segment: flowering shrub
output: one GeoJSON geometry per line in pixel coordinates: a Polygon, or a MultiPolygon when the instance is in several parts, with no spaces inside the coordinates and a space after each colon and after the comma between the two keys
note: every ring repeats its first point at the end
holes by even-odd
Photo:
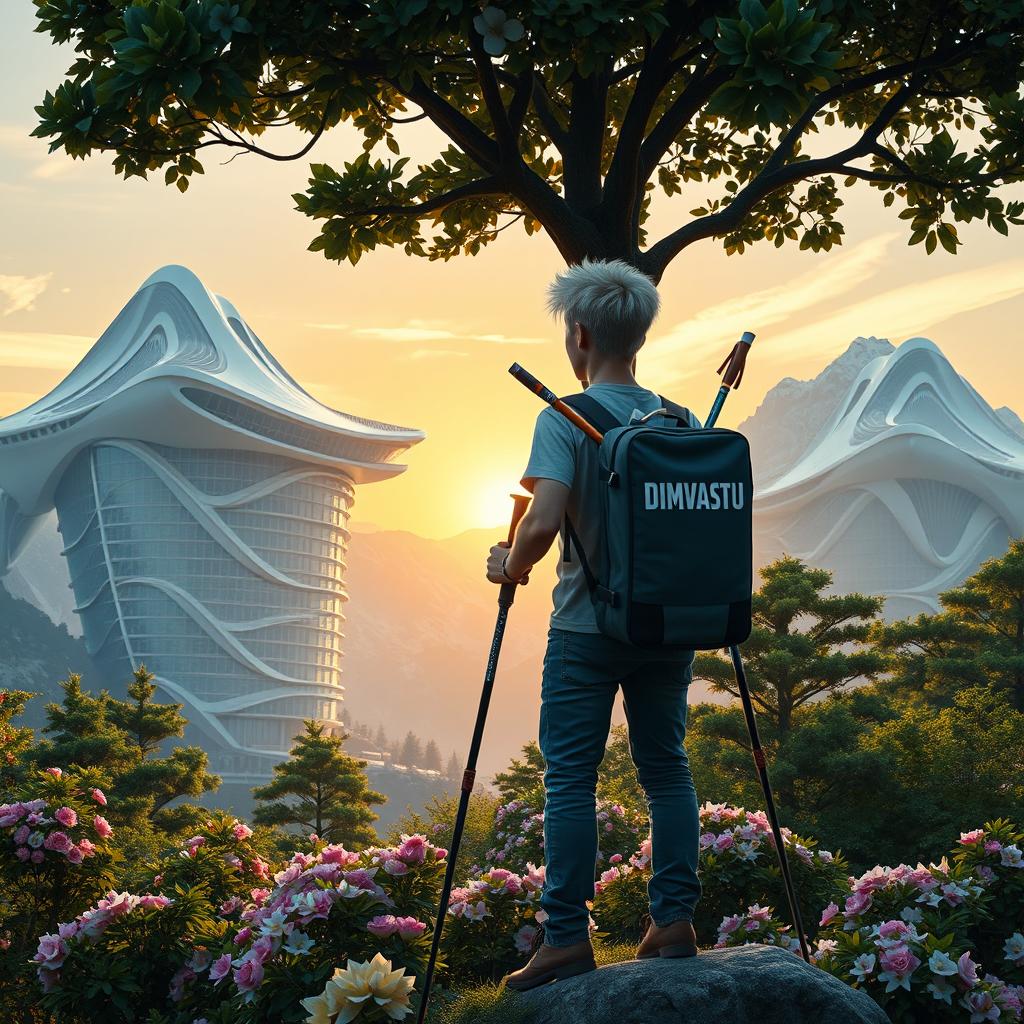
{"type": "Polygon", "coordinates": [[[179,1008],[210,1019],[228,1001],[241,1021],[304,1021],[302,999],[337,991],[328,984],[338,964],[383,955],[391,964],[417,974],[424,970],[429,949],[428,915],[433,915],[447,851],[433,846],[421,835],[405,836],[398,846],[353,852],[317,841],[311,853],[296,853],[286,867],[272,877],[273,888],[254,888],[249,902],[237,914],[238,920],[219,943],[199,946],[179,977],[179,1008]]]}
{"type": "MultiPolygon", "coordinates": [[[[707,944],[714,940],[716,924],[740,906],[755,904],[785,905],[785,896],[774,850],[774,840],[766,814],[761,811],[748,811],[722,804],[705,804],[700,811],[701,830],[699,867],[703,893],[693,921],[700,941],[707,944]]],[[[647,886],[650,876],[651,843],[647,839],[629,860],[617,859],[600,875],[596,888],[594,914],[600,930],[616,942],[636,942],[641,936],[648,905],[647,886]]],[[[841,857],[817,848],[814,841],[797,836],[783,828],[792,873],[805,919],[810,920],[818,907],[840,891],[846,880],[846,863],[841,857]]]]}
{"type": "Polygon", "coordinates": [[[183,845],[161,860],[151,882],[152,887],[158,890],[204,885],[212,901],[219,906],[225,917],[240,908],[253,889],[268,885],[272,879],[272,868],[259,853],[253,840],[253,831],[244,823],[228,815],[218,812],[205,822],[195,835],[186,840],[183,845]]]}
{"type": "Polygon", "coordinates": [[[111,892],[72,921],[59,924],[55,932],[41,936],[34,958],[42,994],[41,1009],[73,1019],[103,1020],[114,1008],[124,1020],[144,1019],[147,1011],[165,1008],[178,963],[189,943],[212,924],[205,892],[200,888],[176,892],[173,898],[162,895],[111,892]]]}
{"type": "Polygon", "coordinates": [[[538,904],[544,881],[544,868],[537,869],[531,863],[521,876],[501,867],[475,873],[464,885],[452,891],[444,934],[444,953],[449,975],[480,980],[495,980],[527,958],[539,936],[539,926],[546,917],[538,904]]]}
{"type": "Polygon", "coordinates": [[[801,955],[799,941],[792,933],[791,926],[781,924],[773,915],[773,908],[753,904],[743,913],[724,918],[718,928],[718,935],[715,948],[724,948],[728,946],[745,945],[753,943],[777,946],[801,955]]]}
{"type": "Polygon", "coordinates": [[[114,832],[105,818],[106,798],[102,790],[80,774],[53,768],[30,775],[14,801],[0,804],[0,919],[3,925],[4,956],[0,956],[0,1017],[13,1006],[25,1005],[35,984],[28,964],[41,933],[55,930],[61,916],[72,916],[87,907],[115,883],[114,867],[119,858],[113,846],[114,832]]]}
{"type": "Polygon", "coordinates": [[[1011,821],[999,820],[962,834],[952,855],[954,863],[970,870],[984,884],[991,899],[991,906],[999,909],[974,927],[972,934],[978,954],[987,963],[1000,962],[1000,973],[1008,979],[1024,985],[1024,942],[1020,939],[1024,930],[1024,834],[1011,821]]]}
{"type": "MultiPolygon", "coordinates": [[[[527,870],[527,864],[544,862],[543,813],[524,801],[514,800],[499,807],[496,812],[492,847],[486,853],[487,862],[521,873],[527,870]]],[[[599,838],[598,865],[607,864],[615,854],[623,857],[635,850],[648,831],[646,818],[618,804],[602,800],[597,803],[598,834],[599,838]]]]}

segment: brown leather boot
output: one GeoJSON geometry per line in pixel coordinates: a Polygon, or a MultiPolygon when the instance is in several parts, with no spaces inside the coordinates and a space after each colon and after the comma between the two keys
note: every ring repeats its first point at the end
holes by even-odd
{"type": "Polygon", "coordinates": [[[566,947],[555,947],[545,944],[541,945],[528,964],[521,969],[506,976],[505,981],[506,987],[515,991],[525,991],[550,982],[562,980],[596,970],[593,948],[589,939],[566,947]]]}
{"type": "Polygon", "coordinates": [[[680,920],[660,928],[652,921],[637,950],[636,959],[644,959],[660,957],[667,958],[675,958],[692,957],[697,955],[696,935],[691,922],[680,920]]]}

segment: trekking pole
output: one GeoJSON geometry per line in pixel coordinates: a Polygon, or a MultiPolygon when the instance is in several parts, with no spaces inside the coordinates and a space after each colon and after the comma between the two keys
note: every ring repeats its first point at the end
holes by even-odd
{"type": "MultiPolygon", "coordinates": [[[[796,896],[767,768],[766,756],[762,747],[745,671],[738,646],[733,645],[729,649],[751,746],[751,751],[765,799],[766,809],[773,835],[787,899],[803,958],[809,963],[809,952],[799,904],[796,896]]],[[[722,375],[723,381],[704,426],[705,430],[714,426],[730,390],[739,387],[748,353],[756,335],[745,331],[717,372],[722,375]]]]}
{"type": "MultiPolygon", "coordinates": [[[[765,799],[766,811],[771,827],[791,916],[804,960],[809,963],[809,952],[800,909],[796,896],[769,778],[766,759],[761,743],[742,659],[737,646],[731,646],[729,650],[741,699],[753,757],[765,799]]],[[[718,371],[724,379],[703,428],[713,428],[730,390],[739,386],[747,355],[755,337],[750,331],[744,333],[718,371]]],[[[588,437],[600,444],[604,436],[582,417],[559,399],[536,378],[517,363],[508,369],[511,375],[553,408],[581,428],[588,437]]]]}
{"type": "MultiPolygon", "coordinates": [[[[475,784],[476,768],[508,615],[518,584],[510,582],[501,584],[498,599],[498,612],[485,672],[482,691],[472,738],[461,785],[460,800],[448,853],[439,907],[434,928],[430,953],[424,979],[416,1024],[424,1024],[428,1008],[431,987],[456,867],[457,857],[467,815],[469,800],[475,784]]],[[[531,500],[528,495],[512,494],[514,505],[507,538],[509,545],[513,542],[517,528],[531,500]]]]}

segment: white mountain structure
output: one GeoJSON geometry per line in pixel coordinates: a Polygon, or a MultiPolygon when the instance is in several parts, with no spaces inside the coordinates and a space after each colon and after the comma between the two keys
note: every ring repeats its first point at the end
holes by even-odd
{"type": "Polygon", "coordinates": [[[251,784],[268,776],[308,717],[340,726],[344,558],[355,485],[386,479],[405,470],[394,458],[423,438],[422,432],[338,412],[317,402],[277,362],[230,302],[209,292],[189,270],[171,266],[151,275],[79,364],[48,396],[0,422],[0,576],[6,572],[32,532],[55,507],[88,651],[113,684],[129,680],[132,669],[145,662],[168,698],[185,703],[184,713],[210,757],[211,768],[230,782],[251,784]]]}
{"type": "Polygon", "coordinates": [[[859,339],[850,350],[856,362],[872,347],[881,348],[831,404],[831,414],[805,445],[794,435],[795,461],[757,486],[754,505],[755,547],[761,564],[786,553],[833,571],[835,590],[887,595],[886,617],[893,618],[938,610],[937,594],[957,585],[985,559],[1004,553],[1010,537],[1024,535],[1024,441],[1005,415],[997,414],[959,374],[931,341],[915,337],[888,354],[877,339],[859,339]]]}

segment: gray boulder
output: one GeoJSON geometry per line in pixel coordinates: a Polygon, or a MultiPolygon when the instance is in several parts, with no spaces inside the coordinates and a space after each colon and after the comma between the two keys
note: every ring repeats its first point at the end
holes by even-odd
{"type": "Polygon", "coordinates": [[[724,1021],[755,1024],[889,1024],[887,1015],[870,997],[786,951],[761,944],[701,952],[696,958],[629,961],[601,968],[595,972],[535,989],[512,1001],[513,1005],[525,1007],[530,1024],[720,1024],[724,1021]]]}

